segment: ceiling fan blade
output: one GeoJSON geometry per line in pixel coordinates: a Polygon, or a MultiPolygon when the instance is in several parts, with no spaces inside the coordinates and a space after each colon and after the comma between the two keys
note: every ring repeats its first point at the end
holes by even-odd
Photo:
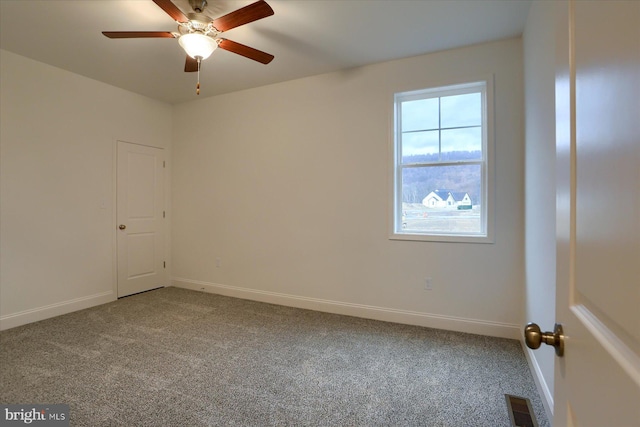
{"type": "Polygon", "coordinates": [[[198,71],[198,65],[197,60],[193,58],[186,54],[186,58],[184,70],[186,72],[194,72],[198,71]]]}
{"type": "Polygon", "coordinates": [[[220,48],[240,55],[253,60],[266,64],[270,63],[274,59],[273,55],[267,53],[250,47],[233,41],[225,39],[220,39],[222,40],[219,44],[220,48]]]}
{"type": "Polygon", "coordinates": [[[170,32],[148,31],[105,31],[101,33],[109,38],[115,39],[116,38],[174,38],[175,36],[170,32]]]}
{"type": "Polygon", "coordinates": [[[175,6],[173,2],[169,0],[153,0],[155,4],[159,6],[166,13],[173,19],[178,22],[186,22],[190,19],[185,15],[183,13],[177,6],[175,6]]]}
{"type": "Polygon", "coordinates": [[[260,0],[256,2],[230,13],[212,21],[215,28],[221,32],[227,31],[233,28],[261,19],[275,14],[273,10],[264,0],[260,0]]]}

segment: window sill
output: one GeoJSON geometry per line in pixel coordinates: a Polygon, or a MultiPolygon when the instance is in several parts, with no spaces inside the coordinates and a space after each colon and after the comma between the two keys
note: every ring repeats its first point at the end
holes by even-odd
{"type": "Polygon", "coordinates": [[[432,242],[455,243],[470,243],[493,244],[494,240],[491,236],[481,235],[458,235],[436,234],[423,234],[401,233],[391,233],[389,236],[389,240],[416,241],[432,242]]]}

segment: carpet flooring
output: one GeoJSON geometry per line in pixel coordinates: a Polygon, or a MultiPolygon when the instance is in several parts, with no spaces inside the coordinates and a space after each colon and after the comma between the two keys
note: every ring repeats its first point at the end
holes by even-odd
{"type": "Polygon", "coordinates": [[[549,426],[519,341],[382,322],[261,303],[170,287],[144,293],[92,308],[0,332],[0,403],[39,404],[70,404],[71,426],[510,426],[504,394],[530,398],[540,427],[549,426]]]}

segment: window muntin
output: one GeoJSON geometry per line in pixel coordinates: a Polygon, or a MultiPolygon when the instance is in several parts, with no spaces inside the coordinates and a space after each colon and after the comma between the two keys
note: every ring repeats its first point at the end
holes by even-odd
{"type": "Polygon", "coordinates": [[[394,169],[393,220],[391,237],[399,239],[455,241],[490,242],[489,210],[489,123],[488,80],[395,94],[394,169]]]}

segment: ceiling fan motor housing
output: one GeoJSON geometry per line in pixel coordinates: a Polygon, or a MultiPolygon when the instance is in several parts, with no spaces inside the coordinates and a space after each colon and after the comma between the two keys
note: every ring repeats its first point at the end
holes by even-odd
{"type": "Polygon", "coordinates": [[[191,13],[187,14],[188,18],[189,18],[189,22],[182,24],[189,27],[193,30],[198,31],[205,31],[208,27],[213,27],[211,23],[212,19],[202,14],[198,13],[191,13]]]}

